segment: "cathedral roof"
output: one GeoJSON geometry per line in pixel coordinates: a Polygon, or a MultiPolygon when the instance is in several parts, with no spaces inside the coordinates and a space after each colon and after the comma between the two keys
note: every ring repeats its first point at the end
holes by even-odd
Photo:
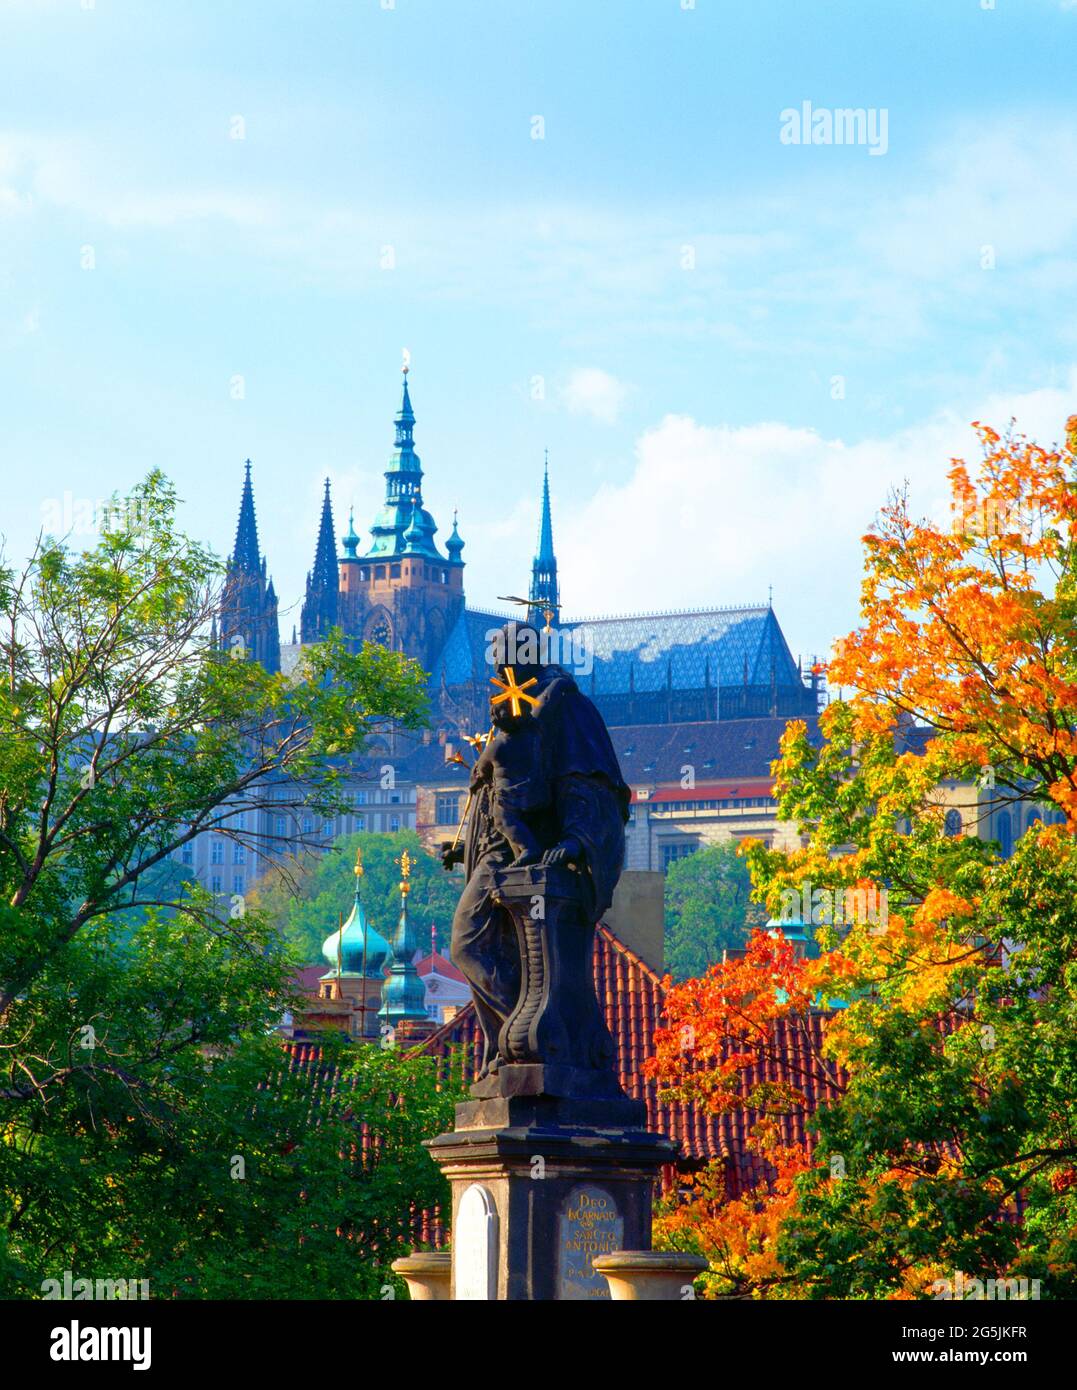
{"type": "MultiPolygon", "coordinates": [[[[560,631],[576,633],[578,644],[588,643],[593,654],[593,672],[576,676],[587,695],[642,693],[650,691],[719,688],[723,686],[803,687],[800,673],[772,609],[764,606],[592,619],[559,624],[560,631]]],[[[501,627],[513,615],[468,608],[461,612],[431,673],[435,690],[443,680],[449,687],[484,678],[490,673],[485,656],[491,630],[501,627]]]]}

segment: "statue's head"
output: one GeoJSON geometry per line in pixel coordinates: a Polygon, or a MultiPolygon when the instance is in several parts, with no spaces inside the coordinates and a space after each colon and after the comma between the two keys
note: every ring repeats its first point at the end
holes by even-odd
{"type": "MultiPolygon", "coordinates": [[[[488,652],[497,680],[504,684],[514,684],[518,687],[531,680],[540,680],[543,671],[541,635],[536,628],[527,623],[513,620],[491,635],[488,652]]],[[[513,701],[506,699],[492,705],[492,716],[496,726],[509,729],[530,716],[530,701],[521,698],[517,702],[520,714],[513,714],[513,701]]],[[[491,700],[502,693],[499,686],[491,686],[491,700]]],[[[533,686],[528,693],[534,696],[539,692],[533,686]]]]}

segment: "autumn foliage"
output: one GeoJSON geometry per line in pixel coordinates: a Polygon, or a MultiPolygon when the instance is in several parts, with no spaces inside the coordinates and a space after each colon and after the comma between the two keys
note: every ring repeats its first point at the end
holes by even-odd
{"type": "Polygon", "coordinates": [[[759,1296],[928,1298],[954,1276],[1039,1279],[1042,1297],[1072,1298],[1077,1290],[1077,653],[1077,417],[1070,418],[1065,446],[1050,448],[976,424],[983,456],[976,470],[953,460],[951,526],[913,518],[906,495],[893,496],[866,539],[860,627],[838,644],[830,680],[852,694],[827,707],[819,747],[801,722],[787,727],[775,773],[781,816],[800,824],[803,846],[787,855],[754,843],[747,851],[756,893],[772,910],[805,884],[837,896],[859,885],[885,894],[887,912],[872,919],[812,918],[813,959],[795,958],[783,935],[756,934],[746,955],[672,991],[651,1072],[670,1093],[723,1112],[741,1111],[769,1180],[730,1201],[720,1166],[701,1174],[661,1218],[662,1240],[704,1250],[712,1260],[711,1292],[759,1296]],[[789,1119],[804,1100],[787,1038],[821,1008],[826,1017],[821,1054],[806,1063],[830,1086],[806,1147],[797,1142],[789,1119]],[[999,842],[1003,821],[1014,828],[1015,850],[999,842]]]}

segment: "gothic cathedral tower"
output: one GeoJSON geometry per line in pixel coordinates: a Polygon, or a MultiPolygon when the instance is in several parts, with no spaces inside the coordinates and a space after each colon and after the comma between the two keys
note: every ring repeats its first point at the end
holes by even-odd
{"type": "Polygon", "coordinates": [[[372,545],[365,555],[358,555],[359,538],[351,521],[343,542],[344,554],[340,559],[336,619],[349,637],[377,642],[417,659],[426,670],[431,670],[464,605],[462,548],[455,521],[443,555],[433,540],[438,526],[423,505],[421,487],[423,474],[413,440],[414,419],[405,367],[402,405],[396,416],[394,448],[385,473],[385,501],[371,528],[372,545]]]}

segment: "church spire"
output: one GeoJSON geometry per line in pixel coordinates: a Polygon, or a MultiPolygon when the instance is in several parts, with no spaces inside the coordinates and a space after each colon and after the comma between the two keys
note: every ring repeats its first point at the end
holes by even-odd
{"type": "Polygon", "coordinates": [[[244,465],[244,478],[233,553],[226,565],[226,576],[220,604],[219,647],[232,654],[257,660],[271,673],[280,672],[280,656],[277,597],[259,548],[250,462],[248,458],[244,465]]]}
{"type": "Polygon", "coordinates": [[[233,568],[248,574],[258,574],[261,566],[251,475],[251,462],[249,458],[244,463],[244,479],[232,561],[233,568]]]}
{"type": "Polygon", "coordinates": [[[545,622],[544,609],[550,609],[556,622],[559,600],[559,589],[557,573],[557,564],[553,543],[548,464],[548,450],[545,455],[542,510],[537,552],[533,562],[530,594],[529,620],[539,626],[545,622]]]}
{"type": "Polygon", "coordinates": [[[401,908],[397,928],[391,943],[390,969],[382,991],[383,1004],[378,1017],[393,1028],[400,1023],[427,1020],[425,986],[414,964],[419,945],[416,931],[408,912],[408,897],[410,890],[410,874],[413,861],[406,848],[397,862],[401,870],[400,890],[401,896],[401,908]]]}
{"type": "Polygon", "coordinates": [[[337,622],[337,600],[339,580],[330,492],[330,480],[326,477],[314,565],[307,578],[306,595],[301,614],[301,637],[304,642],[321,640],[337,622]]]}
{"type": "Polygon", "coordinates": [[[407,373],[409,369],[405,365],[401,406],[394,419],[394,447],[385,474],[386,484],[385,501],[371,528],[373,543],[365,558],[375,560],[398,556],[406,550],[413,554],[418,553],[436,561],[445,561],[432,539],[438,527],[429,513],[423,508],[422,489],[423,473],[419,457],[415,451],[413,437],[415,417],[410,398],[407,373]],[[421,541],[406,540],[406,534],[415,521],[422,532],[421,541]]]}

